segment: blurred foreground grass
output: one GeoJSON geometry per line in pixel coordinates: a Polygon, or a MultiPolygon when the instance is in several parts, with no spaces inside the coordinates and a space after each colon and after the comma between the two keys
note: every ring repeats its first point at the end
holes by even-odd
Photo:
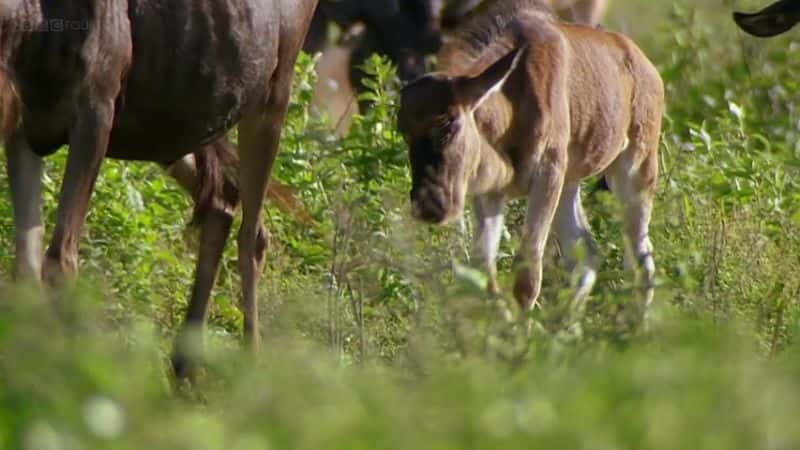
{"type": "Polygon", "coordinates": [[[689,319],[667,310],[651,332],[625,348],[604,345],[574,346],[543,338],[532,344],[524,361],[516,364],[483,356],[454,358],[419,330],[418,341],[394,365],[373,361],[358,365],[346,365],[308,339],[277,337],[268,340],[267,350],[254,370],[224,340],[212,339],[207,382],[197,386],[202,398],[191,401],[171,393],[158,338],[149,322],[135,322],[121,328],[107,324],[97,307],[103,299],[86,295],[71,298],[73,323],[69,328],[53,317],[52,308],[27,292],[4,290],[0,312],[0,448],[35,450],[76,449],[367,449],[531,449],[793,449],[800,445],[800,352],[790,348],[778,358],[765,361],[748,340],[737,336],[736,327],[689,319]]]}

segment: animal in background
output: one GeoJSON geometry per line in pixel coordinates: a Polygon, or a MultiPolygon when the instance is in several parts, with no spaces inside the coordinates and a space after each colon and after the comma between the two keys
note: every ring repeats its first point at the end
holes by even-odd
{"type": "Polygon", "coordinates": [[[442,0],[323,0],[315,15],[303,50],[310,53],[323,52],[316,66],[318,76],[313,103],[314,109],[328,116],[339,135],[345,134],[353,114],[367,105],[359,105],[356,98],[362,87],[363,72],[360,68],[373,53],[384,55],[396,66],[401,80],[407,81],[421,75],[425,69],[425,57],[436,52],[441,44],[442,35],[440,21],[442,0]],[[334,42],[326,41],[330,24],[336,24],[340,30],[340,38],[334,42]]]}
{"type": "Polygon", "coordinates": [[[374,52],[385,55],[398,66],[398,73],[402,79],[412,78],[424,71],[423,62],[424,56],[438,50],[441,40],[440,16],[444,0],[322,0],[313,21],[303,49],[311,54],[326,49],[326,41],[329,23],[334,23],[352,40],[358,35],[358,41],[353,46],[354,60],[352,65],[356,66],[374,52]],[[349,29],[357,24],[361,26],[355,33],[349,29]]]}

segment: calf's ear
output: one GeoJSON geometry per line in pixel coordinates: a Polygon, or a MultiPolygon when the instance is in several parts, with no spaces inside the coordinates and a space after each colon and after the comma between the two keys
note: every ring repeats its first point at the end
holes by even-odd
{"type": "Polygon", "coordinates": [[[750,14],[737,12],[733,12],[733,19],[742,30],[752,35],[760,37],[769,37],[777,35],[789,30],[800,20],[800,1],[794,0],[781,0],[755,13],[750,14]]]}
{"type": "Polygon", "coordinates": [[[500,90],[507,79],[517,66],[527,47],[525,46],[513,50],[499,59],[477,76],[472,77],[462,78],[455,80],[455,89],[458,101],[463,105],[473,111],[479,107],[486,99],[494,93],[500,90]]]}

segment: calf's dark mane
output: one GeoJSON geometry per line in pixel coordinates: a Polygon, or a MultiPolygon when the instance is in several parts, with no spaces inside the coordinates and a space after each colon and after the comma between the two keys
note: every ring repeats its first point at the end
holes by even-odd
{"type": "Polygon", "coordinates": [[[539,0],[495,0],[486,2],[479,7],[443,48],[441,52],[440,69],[445,72],[456,75],[468,74],[481,71],[500,58],[519,46],[521,42],[518,31],[511,25],[522,12],[536,12],[550,17],[554,17],[547,6],[539,0]]]}

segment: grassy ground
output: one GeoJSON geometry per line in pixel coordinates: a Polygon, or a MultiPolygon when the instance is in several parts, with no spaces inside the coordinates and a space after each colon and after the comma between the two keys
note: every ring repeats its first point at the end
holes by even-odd
{"type": "MultiPolygon", "coordinates": [[[[637,325],[629,275],[622,270],[617,204],[601,191],[585,198],[605,261],[594,293],[584,314],[572,314],[564,301],[568,279],[555,268],[548,268],[541,309],[533,313],[534,325],[530,340],[502,319],[501,308],[511,297],[489,303],[479,288],[481,277],[466,269],[471,227],[434,229],[413,223],[407,216],[408,172],[404,145],[392,126],[397,90],[385,65],[374,66],[376,108],[357,120],[349,136],[337,141],[308,113],[311,79],[307,57],[298,66],[297,86],[276,177],[296,188],[314,222],[312,226],[270,206],[266,221],[271,232],[269,262],[262,280],[264,352],[255,368],[237,351],[241,320],[235,306],[238,291],[233,248],[225,255],[208,334],[207,368],[197,388],[176,395],[167,377],[166,354],[183,310],[193,266],[194,233],[185,229],[191,206],[180,190],[153,166],[107,163],[100,178],[81,251],[82,282],[62,299],[66,321],[34,293],[6,286],[0,294],[0,449],[164,448],[219,449],[389,448],[788,449],[800,446],[800,432],[795,424],[800,408],[800,301],[800,257],[800,155],[797,100],[800,51],[797,31],[767,42],[742,36],[730,21],[731,7],[754,8],[758,2],[702,1],[681,4],[616,0],[607,27],[631,33],[657,65],[666,82],[668,107],[661,149],[662,169],[652,231],[659,281],[651,328],[645,333],[637,325]]],[[[5,279],[10,281],[12,230],[9,200],[0,198],[0,261],[5,279]]],[[[512,208],[500,259],[501,271],[509,266],[519,234],[521,211],[519,203],[512,208]]],[[[46,211],[51,218],[63,157],[49,160],[46,211]]]]}

